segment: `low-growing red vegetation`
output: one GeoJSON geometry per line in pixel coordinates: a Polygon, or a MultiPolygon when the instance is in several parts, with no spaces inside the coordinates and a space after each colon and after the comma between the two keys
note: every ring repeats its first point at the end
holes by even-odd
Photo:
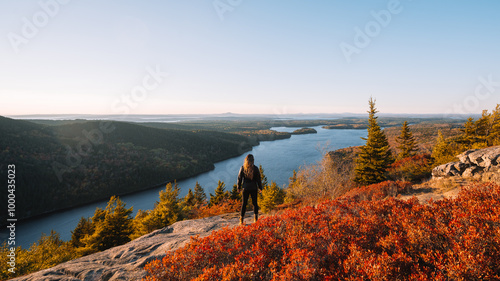
{"type": "Polygon", "coordinates": [[[415,199],[408,201],[391,199],[372,201],[364,201],[353,198],[345,198],[325,202],[315,207],[304,207],[261,219],[257,223],[246,226],[222,229],[205,238],[195,238],[183,248],[169,253],[161,260],[155,260],[146,265],[148,275],[145,280],[364,280],[500,280],[500,190],[500,186],[492,184],[481,184],[464,189],[456,199],[448,199],[423,205],[415,199]]]}
{"type": "Polygon", "coordinates": [[[412,185],[410,182],[402,181],[385,181],[380,183],[359,187],[351,190],[344,194],[343,197],[351,197],[356,199],[365,200],[378,200],[383,199],[387,197],[395,197],[399,194],[408,193],[408,192],[412,185]]]}
{"type": "Polygon", "coordinates": [[[239,212],[241,208],[241,204],[240,200],[226,199],[219,203],[211,206],[207,205],[200,205],[192,209],[189,216],[190,219],[195,219],[209,217],[228,213],[239,212]]]}
{"type": "Polygon", "coordinates": [[[430,154],[419,154],[414,156],[405,158],[392,163],[388,170],[388,176],[390,179],[394,179],[410,181],[414,182],[427,178],[431,175],[432,167],[432,160],[430,154]]]}

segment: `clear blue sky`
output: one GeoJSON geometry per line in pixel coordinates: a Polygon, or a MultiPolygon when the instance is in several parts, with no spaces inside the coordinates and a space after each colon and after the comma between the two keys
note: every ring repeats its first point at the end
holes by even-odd
{"type": "Polygon", "coordinates": [[[166,0],[146,1],[132,0],[110,1],[84,0],[2,0],[0,4],[0,115],[43,114],[161,114],[196,113],[319,113],[366,112],[368,97],[373,96],[381,113],[478,113],[483,109],[492,109],[500,99],[500,0],[472,1],[451,0],[443,1],[417,0],[351,1],[329,0],[308,1],[288,0],[275,1],[261,0],[166,0]]]}

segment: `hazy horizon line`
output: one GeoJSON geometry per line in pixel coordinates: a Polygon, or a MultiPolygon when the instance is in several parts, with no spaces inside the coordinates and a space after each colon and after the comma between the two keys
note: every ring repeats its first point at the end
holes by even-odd
{"type": "MultiPolygon", "coordinates": [[[[368,115],[367,112],[360,113],[356,112],[328,113],[242,113],[227,112],[223,113],[183,113],[161,114],[84,114],[80,113],[76,114],[67,114],[63,113],[53,114],[30,114],[8,115],[0,115],[8,118],[17,119],[48,119],[56,117],[57,118],[69,118],[67,119],[58,119],[63,120],[81,119],[102,117],[109,118],[117,118],[121,119],[135,117],[217,117],[270,117],[274,116],[281,117],[295,117],[299,116],[308,117],[316,116],[321,117],[334,116],[338,117],[361,116],[368,115]]],[[[378,112],[377,116],[405,116],[434,117],[441,116],[442,118],[455,117],[480,116],[480,113],[384,113],[378,112]]]]}

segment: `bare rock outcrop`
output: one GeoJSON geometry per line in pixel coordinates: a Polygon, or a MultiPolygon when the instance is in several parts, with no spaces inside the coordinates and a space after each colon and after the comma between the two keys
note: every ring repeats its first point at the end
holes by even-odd
{"type": "Polygon", "coordinates": [[[142,269],[149,261],[163,257],[167,251],[176,249],[181,247],[190,241],[190,237],[198,235],[201,237],[209,235],[212,231],[227,226],[232,227],[238,225],[239,221],[238,216],[229,214],[222,216],[216,216],[202,219],[181,221],[164,228],[143,236],[126,244],[70,261],[51,268],[13,279],[18,281],[39,280],[85,281],[104,280],[140,280],[147,273],[142,269]]]}
{"type": "Polygon", "coordinates": [[[433,178],[440,178],[454,176],[459,176],[465,178],[470,178],[475,177],[484,173],[493,174],[497,173],[500,168],[500,146],[495,146],[482,149],[469,150],[457,156],[460,161],[444,164],[434,168],[432,172],[433,178]]]}

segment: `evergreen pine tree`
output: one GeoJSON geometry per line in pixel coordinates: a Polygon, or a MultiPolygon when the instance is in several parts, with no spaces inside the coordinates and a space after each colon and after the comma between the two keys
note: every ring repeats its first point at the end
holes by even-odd
{"type": "Polygon", "coordinates": [[[88,252],[94,252],[106,250],[112,247],[124,244],[130,241],[129,237],[133,231],[132,219],[131,215],[133,207],[126,209],[124,204],[118,197],[112,196],[106,208],[103,213],[98,207],[94,216],[101,219],[93,220],[93,222],[95,229],[93,234],[84,238],[83,241],[85,244],[88,252]],[[104,219],[102,219],[102,214],[104,213],[104,219]]]}
{"type": "Polygon", "coordinates": [[[408,121],[404,121],[401,130],[401,135],[396,138],[396,142],[400,145],[397,147],[400,151],[397,158],[401,159],[409,157],[416,155],[416,151],[418,151],[418,147],[411,131],[408,125],[408,121]]]}
{"type": "Polygon", "coordinates": [[[476,135],[476,126],[473,118],[469,117],[461,130],[462,134],[460,138],[460,142],[463,146],[466,149],[470,149],[472,146],[476,141],[477,136],[476,135]]]}
{"type": "Polygon", "coordinates": [[[205,204],[207,200],[207,196],[200,184],[197,181],[195,185],[194,194],[195,200],[197,205],[201,205],[205,204]]]}
{"type": "Polygon", "coordinates": [[[81,218],[77,225],[73,231],[71,231],[72,235],[71,240],[70,239],[71,245],[75,248],[84,247],[85,245],[82,241],[82,240],[86,235],[90,235],[93,234],[94,230],[91,220],[88,218],[81,217],[81,218]]]}
{"type": "MultiPolygon", "coordinates": [[[[27,258],[26,263],[30,268],[24,268],[32,271],[34,271],[52,267],[69,260],[73,259],[77,257],[72,248],[71,243],[61,240],[60,235],[52,229],[49,235],[43,234],[37,242],[31,245],[28,252],[23,255],[17,257],[27,258]]],[[[24,267],[18,265],[18,259],[16,259],[16,267],[24,267]]],[[[8,272],[10,276],[13,272],[8,272]]],[[[16,269],[16,274],[18,271],[20,269],[16,269]]],[[[16,254],[19,249],[16,249],[16,254]]],[[[6,278],[1,280],[7,280],[6,278]]],[[[21,271],[25,270],[23,269],[20,270],[21,271]]]]}
{"type": "Polygon", "coordinates": [[[225,199],[229,198],[230,196],[229,192],[225,190],[225,184],[224,182],[219,180],[217,188],[215,190],[215,195],[210,194],[209,206],[213,206],[218,204],[222,202],[225,199]]]}
{"type": "Polygon", "coordinates": [[[176,182],[174,185],[168,183],[165,190],[160,191],[160,201],[156,203],[156,204],[150,215],[156,223],[156,229],[158,229],[172,224],[183,219],[182,217],[181,210],[178,197],[179,193],[179,188],[176,182]]]}
{"type": "Polygon", "coordinates": [[[242,193],[238,192],[237,186],[238,185],[234,184],[230,194],[230,199],[235,200],[241,200],[241,194],[242,193]]]}
{"type": "Polygon", "coordinates": [[[196,205],[196,199],[194,194],[190,188],[188,191],[188,194],[184,197],[183,201],[185,206],[192,207],[196,205]]]}
{"type": "Polygon", "coordinates": [[[101,222],[105,219],[106,211],[101,208],[97,207],[95,211],[93,216],[91,219],[91,221],[93,229],[96,227],[94,226],[101,222]]]}
{"type": "Polygon", "coordinates": [[[135,238],[151,232],[151,231],[165,227],[183,219],[183,211],[178,197],[179,193],[179,188],[176,182],[174,185],[168,183],[165,189],[159,192],[160,201],[157,201],[153,210],[144,211],[140,210],[137,214],[135,220],[135,231],[133,237],[135,238]]]}
{"type": "Polygon", "coordinates": [[[454,161],[455,157],[454,156],[454,152],[450,145],[449,140],[445,139],[441,131],[439,129],[438,134],[438,135],[435,146],[433,148],[432,153],[431,155],[434,160],[434,165],[438,165],[454,161]]]}
{"type": "Polygon", "coordinates": [[[370,110],[368,111],[369,115],[368,135],[367,138],[362,138],[367,141],[364,146],[362,146],[356,161],[354,181],[363,185],[381,182],[386,179],[385,174],[388,167],[392,161],[392,156],[389,144],[386,136],[379,126],[375,115],[377,111],[375,107],[375,101],[370,97],[369,104],[370,110]]]}
{"type": "Polygon", "coordinates": [[[283,190],[274,182],[270,182],[272,183],[262,190],[262,197],[259,204],[260,208],[263,212],[267,212],[273,209],[278,205],[283,203],[284,202],[285,194],[283,190]]]}
{"type": "Polygon", "coordinates": [[[480,148],[487,147],[488,145],[488,137],[492,130],[492,122],[491,124],[492,115],[487,111],[489,110],[483,110],[482,115],[475,123],[475,137],[474,143],[471,148],[480,148]]]}
{"type": "Polygon", "coordinates": [[[149,233],[157,229],[157,225],[153,223],[153,219],[152,221],[150,215],[151,214],[151,210],[145,210],[147,211],[139,210],[138,211],[133,221],[134,228],[134,232],[131,236],[132,240],[149,233]]]}

